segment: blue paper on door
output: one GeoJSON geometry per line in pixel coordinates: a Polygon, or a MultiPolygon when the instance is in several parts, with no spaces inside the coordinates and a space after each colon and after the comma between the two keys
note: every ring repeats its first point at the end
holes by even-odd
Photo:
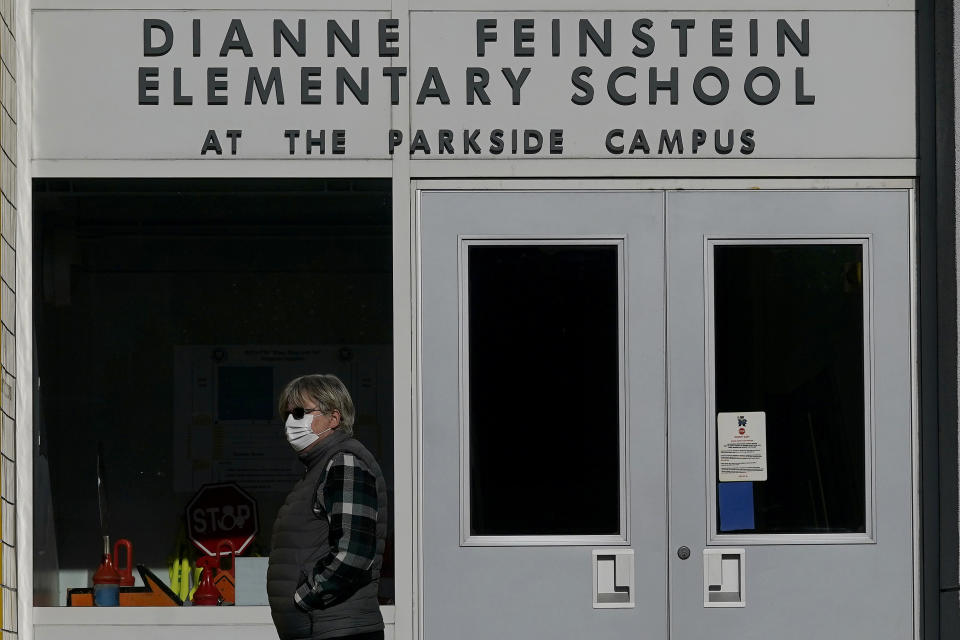
{"type": "Polygon", "coordinates": [[[755,526],[753,490],[753,482],[719,482],[718,487],[718,496],[720,527],[721,532],[753,530],[755,526]]]}

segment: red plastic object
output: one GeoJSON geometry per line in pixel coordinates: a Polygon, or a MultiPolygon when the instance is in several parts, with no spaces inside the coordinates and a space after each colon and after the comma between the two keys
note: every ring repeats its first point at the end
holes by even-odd
{"type": "Polygon", "coordinates": [[[113,562],[112,557],[110,553],[105,553],[100,564],[93,576],[93,585],[103,585],[120,584],[120,575],[115,568],[113,562]]]}
{"type": "Polygon", "coordinates": [[[132,572],[133,568],[133,559],[132,544],[127,539],[120,539],[115,542],[113,553],[113,557],[117,563],[116,570],[120,577],[120,586],[131,587],[136,583],[132,572]],[[121,566],[121,548],[125,550],[125,562],[121,566]]]}
{"type": "Polygon", "coordinates": [[[203,557],[197,560],[197,564],[203,568],[200,578],[199,584],[196,590],[192,601],[194,605],[203,606],[215,606],[219,604],[220,600],[220,592],[216,587],[213,579],[217,564],[219,559],[214,557],[203,557]]]}
{"type": "Polygon", "coordinates": [[[224,539],[218,544],[216,560],[217,560],[217,572],[214,578],[214,583],[221,595],[221,604],[234,603],[236,598],[235,560],[236,556],[234,547],[232,541],[228,539],[224,539]],[[229,558],[229,563],[226,569],[224,560],[229,558]]]}
{"type": "Polygon", "coordinates": [[[94,602],[95,606],[119,606],[119,594],[120,576],[114,567],[110,552],[103,554],[102,561],[93,576],[93,582],[94,602]]]}
{"type": "Polygon", "coordinates": [[[216,566],[217,570],[229,573],[235,582],[235,562],[236,552],[233,543],[230,539],[222,539],[218,545],[216,558],[217,562],[216,566]],[[230,562],[229,569],[223,569],[222,562],[224,557],[230,557],[230,562]]]}

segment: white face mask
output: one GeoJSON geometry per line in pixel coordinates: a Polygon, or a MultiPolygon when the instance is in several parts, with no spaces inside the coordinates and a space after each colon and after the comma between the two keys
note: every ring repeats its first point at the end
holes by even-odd
{"type": "Polygon", "coordinates": [[[313,419],[313,414],[309,413],[299,420],[295,419],[293,415],[289,415],[285,424],[285,431],[287,440],[296,452],[300,452],[318,440],[321,435],[335,428],[331,426],[318,434],[312,431],[311,426],[313,419]]]}

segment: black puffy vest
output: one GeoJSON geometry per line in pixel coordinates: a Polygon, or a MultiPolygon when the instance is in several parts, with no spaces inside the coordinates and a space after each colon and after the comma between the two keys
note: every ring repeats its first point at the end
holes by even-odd
{"type": "Polygon", "coordinates": [[[358,440],[344,435],[338,429],[300,457],[307,467],[303,478],[296,484],[278,513],[274,525],[267,577],[267,592],[273,620],[281,640],[313,640],[376,631],[384,628],[377,597],[380,573],[387,532],[387,496],[386,485],[380,468],[373,456],[358,440]],[[353,453],[375,475],[378,497],[377,554],[369,572],[371,580],[344,601],[325,609],[317,609],[308,613],[301,610],[294,604],[294,592],[314,567],[317,561],[329,552],[329,523],[324,513],[318,517],[313,510],[318,488],[331,458],[341,452],[353,453]]]}

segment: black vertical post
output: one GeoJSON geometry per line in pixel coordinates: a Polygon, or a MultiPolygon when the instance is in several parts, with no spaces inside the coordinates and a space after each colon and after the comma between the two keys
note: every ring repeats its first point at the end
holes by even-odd
{"type": "Polygon", "coordinates": [[[925,640],[960,637],[956,592],[958,555],[957,518],[957,312],[954,106],[953,0],[918,0],[917,5],[916,35],[917,49],[917,191],[919,279],[920,421],[921,516],[922,636],[925,640]]]}
{"type": "Polygon", "coordinates": [[[935,40],[936,116],[938,309],[939,426],[938,430],[939,468],[939,589],[940,595],[938,608],[940,638],[960,638],[960,606],[958,602],[960,547],[958,536],[958,445],[957,313],[956,182],[955,94],[954,7],[953,0],[935,0],[935,40]]]}

